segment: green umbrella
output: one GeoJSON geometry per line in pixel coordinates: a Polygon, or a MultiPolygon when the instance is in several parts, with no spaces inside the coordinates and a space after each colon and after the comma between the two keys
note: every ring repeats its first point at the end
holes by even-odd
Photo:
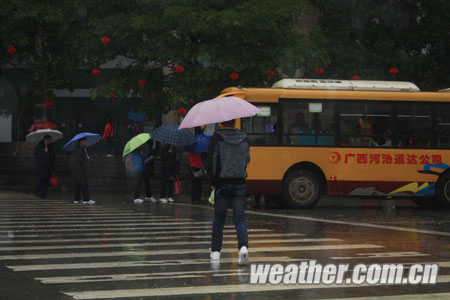
{"type": "Polygon", "coordinates": [[[144,144],[148,141],[149,141],[151,137],[149,133],[142,133],[134,137],[130,140],[127,143],[124,148],[123,154],[123,158],[124,157],[132,152],[136,149],[144,144]]]}

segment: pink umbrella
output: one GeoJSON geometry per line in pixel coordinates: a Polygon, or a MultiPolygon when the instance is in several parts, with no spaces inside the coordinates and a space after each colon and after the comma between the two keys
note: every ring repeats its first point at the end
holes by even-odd
{"type": "Polygon", "coordinates": [[[254,115],[260,111],[257,107],[238,97],[230,96],[231,97],[216,98],[198,103],[189,110],[178,129],[187,128],[191,128],[203,125],[228,121],[234,119],[254,116],[254,115]]]}

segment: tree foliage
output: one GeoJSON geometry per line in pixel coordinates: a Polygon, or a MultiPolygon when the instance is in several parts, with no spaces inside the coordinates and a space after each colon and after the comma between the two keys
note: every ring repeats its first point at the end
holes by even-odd
{"type": "Polygon", "coordinates": [[[366,0],[362,1],[348,0],[312,0],[321,12],[320,24],[322,33],[327,39],[327,46],[330,63],[326,67],[328,77],[343,78],[350,78],[357,73],[362,79],[377,80],[394,80],[393,76],[388,71],[393,67],[399,69],[399,73],[395,76],[395,80],[405,80],[414,82],[423,89],[433,90],[450,86],[450,61],[449,57],[450,47],[450,24],[447,20],[450,16],[450,2],[443,0],[426,1],[422,0],[366,0]]]}
{"type": "Polygon", "coordinates": [[[190,105],[198,101],[214,97],[225,87],[230,85],[261,86],[268,80],[266,73],[278,67],[288,66],[292,68],[301,63],[303,55],[299,51],[301,46],[309,42],[294,28],[303,9],[302,1],[294,0],[279,1],[269,0],[228,1],[222,0],[207,1],[189,0],[117,1],[95,0],[87,4],[88,17],[91,25],[92,38],[88,45],[89,60],[92,66],[99,65],[113,59],[118,55],[131,59],[132,63],[121,69],[115,80],[98,87],[96,95],[106,94],[110,91],[117,91],[118,95],[138,94],[143,97],[144,106],[154,110],[159,107],[165,109],[182,105],[190,105]],[[106,46],[99,44],[99,37],[103,35],[110,37],[112,41],[106,46]],[[140,88],[136,84],[140,78],[146,79],[148,84],[140,88]],[[234,82],[229,75],[236,71],[240,76],[234,82]],[[175,71],[178,65],[183,66],[184,72],[175,71]]]}

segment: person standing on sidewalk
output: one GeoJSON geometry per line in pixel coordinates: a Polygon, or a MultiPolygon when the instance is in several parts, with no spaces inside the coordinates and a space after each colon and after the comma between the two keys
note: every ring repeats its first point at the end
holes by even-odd
{"type": "Polygon", "coordinates": [[[161,203],[174,202],[173,196],[174,188],[174,184],[176,175],[177,163],[176,146],[174,145],[164,144],[161,148],[161,178],[160,201],[161,203]]]}
{"type": "Polygon", "coordinates": [[[215,191],[214,214],[214,218],[212,234],[211,251],[210,256],[212,260],[219,260],[222,246],[224,224],[228,207],[233,208],[233,219],[236,228],[238,243],[238,264],[245,265],[249,263],[248,252],[248,235],[245,217],[246,195],[246,179],[247,175],[246,168],[250,160],[248,144],[246,134],[234,128],[235,124],[235,120],[230,120],[225,122],[219,123],[219,128],[213,135],[209,145],[207,159],[207,171],[211,179],[211,188],[215,191]]]}
{"type": "Polygon", "coordinates": [[[38,143],[35,147],[33,151],[33,155],[35,160],[36,178],[36,190],[35,195],[41,198],[47,198],[47,193],[50,179],[52,174],[55,170],[55,153],[51,144],[51,140],[52,140],[50,135],[45,135],[42,141],[38,143]]]}
{"type": "Polygon", "coordinates": [[[87,139],[86,137],[78,140],[78,144],[72,154],[71,161],[72,172],[75,180],[74,191],[74,203],[79,203],[81,200],[80,191],[83,196],[83,203],[90,204],[96,204],[90,197],[89,189],[88,185],[87,168],[88,160],[89,158],[86,145],[87,139]]]}
{"type": "Polygon", "coordinates": [[[107,157],[112,157],[112,142],[114,135],[113,123],[112,119],[108,119],[106,126],[105,124],[104,132],[102,136],[103,140],[105,140],[107,147],[107,157]]]}
{"type": "Polygon", "coordinates": [[[152,156],[146,157],[143,152],[142,147],[140,147],[131,153],[133,161],[133,167],[135,174],[136,178],[134,194],[134,203],[139,204],[144,202],[140,197],[140,193],[142,182],[144,182],[145,192],[146,193],[145,200],[149,200],[156,203],[156,199],[152,197],[149,179],[150,179],[150,171],[148,165],[154,157],[152,156]]]}
{"type": "Polygon", "coordinates": [[[191,194],[191,203],[201,203],[202,189],[204,172],[203,170],[204,168],[202,162],[202,153],[196,153],[188,152],[190,171],[192,179],[191,194]]]}

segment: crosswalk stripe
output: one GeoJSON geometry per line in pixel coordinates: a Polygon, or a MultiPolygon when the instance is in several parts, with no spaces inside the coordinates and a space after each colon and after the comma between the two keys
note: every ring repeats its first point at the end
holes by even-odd
{"type": "MultiPolygon", "coordinates": [[[[195,230],[181,230],[178,228],[176,228],[154,231],[155,227],[146,231],[143,230],[131,232],[128,230],[121,232],[114,231],[106,233],[102,231],[95,233],[90,232],[88,233],[81,233],[75,232],[59,234],[46,234],[44,235],[40,234],[14,235],[8,238],[9,240],[0,241],[0,243],[8,243],[16,241],[27,241],[22,238],[42,238],[42,240],[56,238],[81,236],[85,237],[90,236],[96,236],[100,238],[104,238],[112,236],[120,236],[124,235],[131,236],[141,236],[139,235],[149,236],[169,234],[200,233],[204,233],[206,232],[211,233],[211,227],[200,226],[199,229],[205,228],[205,230],[195,229],[198,227],[188,227],[183,229],[193,228],[195,230]]],[[[248,232],[270,232],[273,230],[265,229],[248,229],[248,232]]],[[[235,230],[225,229],[224,232],[235,232],[235,230]]],[[[234,226],[228,226],[227,228],[231,228],[234,226]]]]}
{"type": "MultiPolygon", "coordinates": [[[[198,232],[192,231],[186,231],[187,235],[175,235],[155,236],[133,237],[121,237],[117,238],[105,237],[91,238],[69,239],[54,239],[44,240],[40,239],[32,240],[18,240],[0,241],[0,244],[7,244],[16,245],[21,244],[44,243],[56,243],[54,244],[62,243],[81,242],[100,241],[104,242],[119,241],[136,241],[141,240],[146,241],[156,239],[173,239],[194,238],[196,239],[211,238],[211,235],[190,235],[198,232]]],[[[283,237],[304,236],[304,234],[290,233],[283,234],[281,233],[270,233],[258,234],[248,233],[249,238],[266,237],[283,237]]],[[[223,237],[236,237],[236,234],[224,234],[223,237]]],[[[207,232],[212,233],[210,231],[202,231],[198,233],[207,232]]],[[[175,232],[178,234],[179,232],[175,232]]]]}
{"type": "Polygon", "coordinates": [[[189,278],[189,275],[196,274],[192,277],[205,277],[206,274],[216,273],[221,274],[219,273],[234,272],[235,275],[239,270],[208,270],[196,271],[190,270],[192,271],[166,272],[144,273],[109,274],[104,275],[84,276],[74,276],[52,277],[48,277],[34,278],[45,284],[68,284],[94,282],[122,281],[145,280],[155,280],[174,278],[189,278]]]}
{"type": "MultiPolygon", "coordinates": [[[[152,267],[177,265],[192,265],[211,264],[211,260],[208,258],[206,259],[198,259],[162,260],[140,261],[122,261],[108,262],[86,263],[72,263],[50,264],[17,265],[6,266],[13,271],[33,271],[56,270],[86,269],[113,268],[145,267],[152,267]]],[[[274,262],[290,262],[297,261],[300,259],[294,259],[284,256],[264,256],[260,257],[256,256],[251,256],[251,263],[274,262]]],[[[236,258],[224,258],[219,259],[221,264],[232,263],[236,263],[236,258]]]]}
{"type": "MultiPolygon", "coordinates": [[[[145,216],[135,216],[129,215],[131,216],[123,216],[112,218],[86,217],[80,218],[82,217],[72,218],[48,218],[44,220],[42,219],[34,219],[28,218],[21,220],[16,220],[0,221],[0,224],[4,225],[8,225],[19,224],[17,225],[26,224],[47,224],[45,223],[54,224],[69,224],[74,223],[78,224],[88,222],[112,222],[132,220],[150,220],[148,221],[155,220],[160,221],[167,220],[174,220],[168,216],[167,217],[145,216]]],[[[185,218],[182,220],[192,220],[194,219],[185,218]]]]}
{"type": "Polygon", "coordinates": [[[57,214],[52,212],[50,213],[38,213],[40,214],[21,212],[23,213],[13,214],[9,213],[5,214],[0,214],[0,218],[9,219],[24,218],[28,219],[29,218],[53,218],[54,216],[63,217],[71,217],[75,218],[80,217],[110,216],[152,216],[152,214],[146,213],[139,213],[125,212],[121,213],[115,212],[117,213],[111,212],[98,212],[86,211],[84,212],[77,212],[61,214],[59,213],[57,214]]]}
{"type": "MultiPolygon", "coordinates": [[[[126,261],[100,262],[88,263],[70,263],[48,264],[12,265],[7,265],[6,267],[14,271],[37,271],[60,270],[83,269],[117,268],[138,267],[152,267],[176,265],[187,265],[210,264],[212,260],[208,259],[191,259],[169,260],[162,260],[134,261],[136,260],[126,261]]],[[[282,257],[274,256],[264,256],[260,257],[253,255],[250,258],[251,263],[258,263],[265,262],[269,263],[286,262],[292,262],[297,263],[300,261],[305,259],[280,256],[282,257]]],[[[446,268],[450,267],[450,261],[445,261],[443,262],[420,262],[420,264],[438,264],[440,268],[446,268]]],[[[236,262],[236,258],[220,258],[220,264],[231,263],[236,262]]],[[[409,262],[401,264],[406,265],[412,265],[418,262],[409,262]]]]}
{"type": "Polygon", "coordinates": [[[377,258],[382,258],[403,257],[411,257],[426,256],[430,256],[430,254],[428,254],[416,252],[408,251],[410,252],[401,251],[403,252],[383,252],[371,253],[357,254],[357,256],[334,257],[330,257],[331,259],[336,260],[345,260],[356,259],[377,258]]]}
{"type": "MultiPolygon", "coordinates": [[[[124,225],[119,228],[77,228],[76,232],[91,231],[89,232],[96,231],[102,232],[119,231],[141,230],[148,229],[156,230],[163,229],[173,229],[180,228],[180,225],[160,226],[155,227],[152,225],[146,225],[137,227],[135,226],[126,226],[124,225]]],[[[0,231],[0,235],[3,234],[7,235],[9,232],[13,232],[14,234],[25,233],[32,233],[40,232],[44,233],[55,232],[65,232],[69,231],[73,232],[73,230],[67,229],[52,229],[30,230],[24,230],[18,231],[13,229],[10,231],[0,231]]],[[[211,222],[206,222],[210,224],[210,225],[183,226],[182,229],[191,228],[212,228],[211,222]]],[[[225,228],[233,228],[236,226],[230,225],[225,225],[224,229],[225,228]]]]}
{"type": "MultiPolygon", "coordinates": [[[[100,249],[111,248],[134,247],[141,247],[180,246],[186,245],[186,241],[176,241],[174,242],[168,241],[166,242],[153,242],[131,243],[100,244],[72,245],[46,246],[26,246],[18,247],[14,246],[8,247],[0,247],[0,251],[24,251],[47,250],[54,250],[77,249],[100,249]]],[[[331,242],[342,241],[338,239],[328,238],[309,238],[307,239],[267,239],[253,240],[251,244],[260,244],[291,243],[321,242],[331,242]]],[[[207,245],[211,243],[210,241],[189,241],[189,245],[207,245]]],[[[237,240],[229,241],[225,240],[222,244],[237,244],[237,240]]]]}
{"type": "Polygon", "coordinates": [[[211,221],[202,221],[186,222],[184,221],[190,219],[180,219],[181,222],[170,220],[158,220],[158,222],[151,222],[144,220],[144,222],[134,223],[136,222],[125,222],[124,224],[116,223],[83,223],[67,225],[59,225],[55,226],[51,224],[47,225],[18,225],[4,226],[0,226],[0,229],[17,229],[38,228],[54,228],[52,227],[61,228],[73,228],[77,229],[81,227],[93,227],[91,228],[100,227],[121,227],[124,225],[132,226],[147,225],[159,226],[164,225],[190,225],[207,224],[211,224],[211,221]]]}
{"type": "MultiPolygon", "coordinates": [[[[301,285],[286,285],[282,284],[278,285],[264,284],[266,285],[246,284],[237,284],[235,285],[221,285],[199,286],[185,286],[179,287],[157,288],[130,289],[90,291],[76,292],[68,292],[64,291],[63,293],[76,299],[84,300],[91,299],[100,299],[102,298],[109,299],[143,297],[154,297],[173,296],[201,294],[201,295],[208,294],[237,293],[276,291],[301,290],[312,289],[337,288],[356,288],[372,286],[367,284],[355,285],[319,284],[315,285],[311,284],[301,285]]],[[[438,283],[446,283],[450,282],[450,275],[438,277],[438,283]]]]}
{"type": "Polygon", "coordinates": [[[75,210],[73,208],[67,209],[60,208],[44,207],[40,207],[35,209],[31,209],[31,211],[25,211],[20,209],[10,210],[2,210],[2,212],[0,216],[7,216],[12,213],[18,214],[21,215],[37,215],[42,212],[43,213],[51,214],[58,213],[66,213],[70,215],[75,214],[80,214],[80,212],[98,213],[100,214],[104,212],[107,213],[112,213],[116,211],[113,209],[104,209],[94,208],[94,206],[86,206],[79,209],[75,210]]]}
{"type": "MultiPolygon", "coordinates": [[[[129,251],[94,252],[72,253],[33,254],[11,255],[0,255],[0,260],[19,260],[42,259],[48,259],[51,255],[51,259],[64,258],[99,257],[127,256],[156,255],[168,255],[191,254],[203,254],[211,252],[207,249],[178,249],[176,250],[170,249],[164,250],[129,251]]],[[[259,252],[271,252],[294,251],[310,251],[356,249],[362,249],[385,248],[381,246],[369,244],[341,244],[339,245],[316,245],[302,246],[282,247],[278,246],[272,247],[250,248],[250,253],[259,252]]],[[[229,252],[236,252],[235,247],[231,248],[225,248],[221,250],[222,253],[229,252]]],[[[210,245],[210,242],[205,243],[210,245]]]]}

